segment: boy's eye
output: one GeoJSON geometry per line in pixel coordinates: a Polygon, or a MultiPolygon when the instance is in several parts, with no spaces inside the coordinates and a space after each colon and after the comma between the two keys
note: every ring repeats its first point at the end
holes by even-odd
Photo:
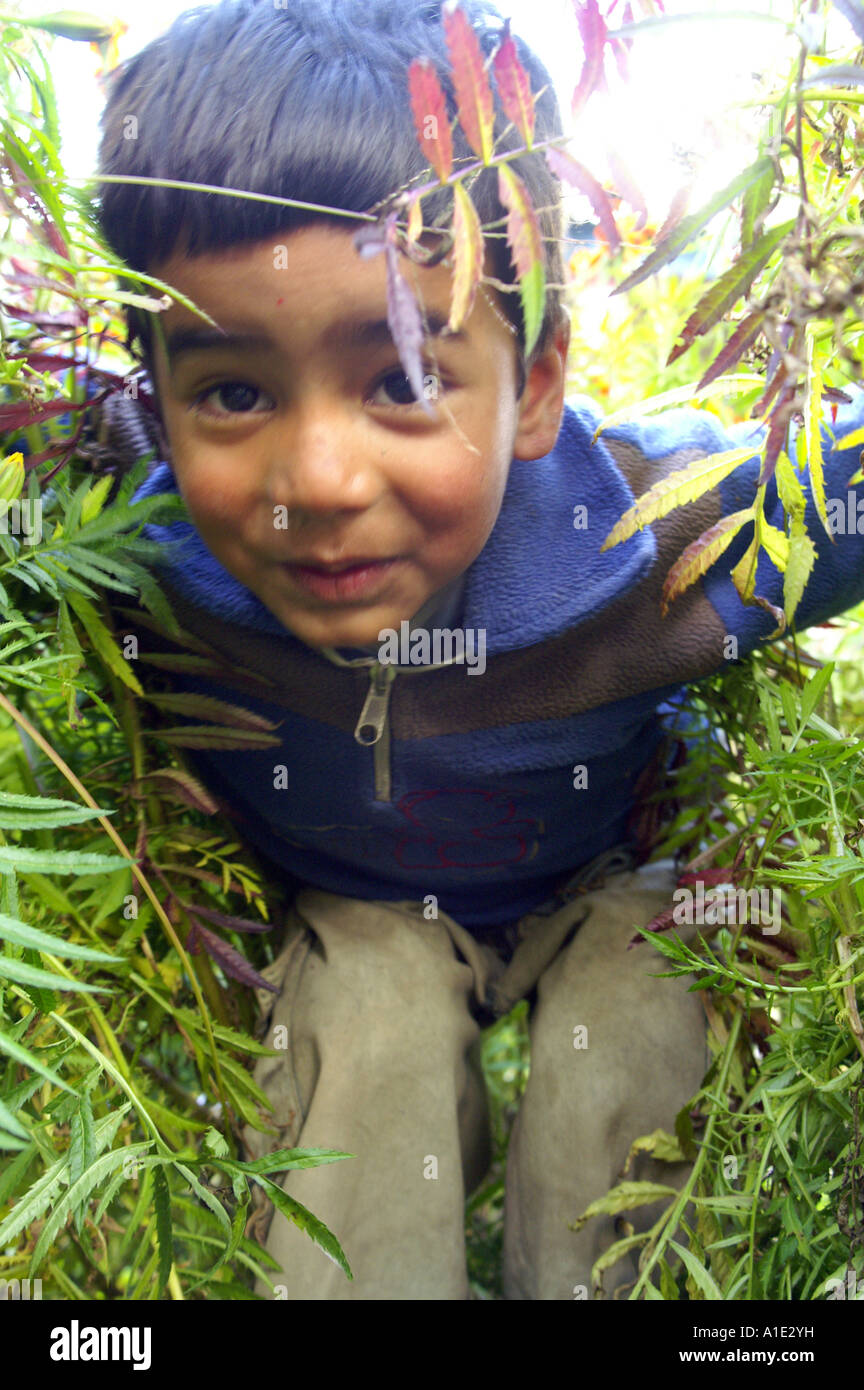
{"type": "MultiPolygon", "coordinates": [[[[391,399],[380,403],[407,407],[411,407],[419,403],[408,379],[403,371],[397,370],[389,373],[381,379],[373,396],[385,388],[391,399]]],[[[428,398],[434,401],[443,388],[442,379],[438,373],[424,368],[423,381],[428,398]]]]}
{"type": "Polygon", "coordinates": [[[274,408],[272,399],[259,389],[245,382],[237,380],[221,382],[199,393],[194,403],[195,407],[203,414],[219,418],[255,413],[274,408]]]}

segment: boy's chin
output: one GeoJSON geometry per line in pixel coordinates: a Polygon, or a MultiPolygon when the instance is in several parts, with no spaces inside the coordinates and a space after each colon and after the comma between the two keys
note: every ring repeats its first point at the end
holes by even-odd
{"type": "Polygon", "coordinates": [[[376,646],[382,641],[380,634],[385,629],[399,630],[400,621],[411,619],[414,614],[382,605],[379,609],[362,612],[300,613],[295,609],[284,611],[271,610],[287,630],[306,645],[313,648],[358,648],[376,646]]]}

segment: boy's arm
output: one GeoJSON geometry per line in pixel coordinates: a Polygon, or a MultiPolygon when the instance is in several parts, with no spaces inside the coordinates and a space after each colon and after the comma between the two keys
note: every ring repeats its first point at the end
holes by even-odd
{"type": "MultiPolygon", "coordinates": [[[[764,432],[750,421],[725,430],[704,411],[684,409],[606,431],[600,437],[631,477],[637,496],[666,474],[685,465],[674,459],[685,448],[692,459],[695,442],[706,456],[751,444],[755,453],[698,502],[686,505],[675,517],[679,553],[717,520],[753,506],[761,464],[759,452],[764,432]],[[642,465],[637,478],[626,467],[626,460],[638,456],[642,465]]],[[[826,512],[834,534],[829,536],[818,515],[809,476],[795,471],[806,495],[805,526],[817,554],[793,619],[797,631],[841,613],[864,600],[864,483],[848,486],[861,464],[861,444],[837,450],[834,442],[864,426],[864,392],[850,405],[842,408],[830,429],[825,423],[821,430],[826,512]]],[[[749,520],[701,580],[703,592],[728,635],[737,638],[737,656],[742,656],[775,634],[777,625],[771,613],[758,604],[743,604],[730,574],[753,540],[754,524],[749,520]]],[[[754,592],[776,608],[784,608],[784,574],[760,550],[754,592]]],[[[764,519],[780,531],[787,529],[775,475],[766,486],[764,519]]],[[[680,598],[670,603],[668,619],[673,620],[680,598]]]]}

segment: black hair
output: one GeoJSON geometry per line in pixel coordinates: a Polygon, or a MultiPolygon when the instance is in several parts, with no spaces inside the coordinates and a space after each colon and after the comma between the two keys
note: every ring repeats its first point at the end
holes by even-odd
{"type": "MultiPolygon", "coordinates": [[[[113,72],[101,124],[100,174],[175,179],[280,196],[362,212],[372,212],[408,181],[418,182],[427,170],[410,109],[407,74],[412,60],[423,55],[433,63],[446,96],[451,121],[457,112],[439,0],[225,0],[182,13],[169,30],[113,72]]],[[[322,220],[321,213],[221,195],[142,185],[100,183],[97,216],[108,244],[131,269],[147,272],[178,250],[194,255],[286,233],[322,220]]],[[[542,153],[519,156],[512,166],[524,182],[540,219],[548,289],[545,315],[533,358],[551,341],[561,313],[562,255],[561,186],[542,153]]],[[[514,34],[517,51],[536,99],[536,141],[562,134],[560,109],[547,71],[529,47],[514,34]]],[[[500,42],[503,20],[490,0],[462,0],[462,7],[487,58],[500,42]]],[[[470,187],[482,224],[500,221],[507,212],[499,201],[497,169],[482,169],[470,187]]],[[[518,283],[501,221],[488,241],[495,277],[508,286],[518,283]]],[[[516,331],[521,382],[525,384],[524,326],[519,293],[503,294],[503,310],[516,331]]],[[[423,223],[429,227],[447,220],[453,192],[441,187],[422,200],[423,223]]],[[[496,152],[523,145],[522,137],[509,124],[496,98],[495,128],[496,152]]],[[[148,318],[130,313],[130,342],[139,339],[149,366],[152,349],[148,318]]],[[[454,133],[454,159],[477,161],[458,126],[454,133]]],[[[360,229],[361,221],[322,218],[360,229]]]]}

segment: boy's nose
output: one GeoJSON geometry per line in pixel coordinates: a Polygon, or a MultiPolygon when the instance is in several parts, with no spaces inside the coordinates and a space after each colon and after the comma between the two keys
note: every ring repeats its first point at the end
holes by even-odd
{"type": "Polygon", "coordinates": [[[308,416],[281,432],[267,467],[266,487],[269,501],[274,505],[285,505],[293,514],[320,514],[344,510],[366,510],[378,500],[386,486],[383,472],[367,448],[363,448],[349,430],[332,419],[308,416]]]}

